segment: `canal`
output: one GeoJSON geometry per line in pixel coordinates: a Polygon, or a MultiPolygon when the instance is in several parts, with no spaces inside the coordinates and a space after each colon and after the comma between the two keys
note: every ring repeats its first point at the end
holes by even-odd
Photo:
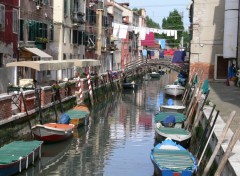
{"type": "MultiPolygon", "coordinates": [[[[169,97],[166,97],[164,93],[164,86],[173,82],[176,78],[176,73],[171,73],[163,76],[159,79],[140,82],[136,90],[124,90],[119,93],[115,93],[107,99],[97,103],[91,111],[91,119],[88,126],[75,130],[73,138],[63,142],[52,144],[44,144],[42,150],[42,159],[34,164],[35,166],[18,175],[35,176],[113,176],[148,176],[153,175],[154,170],[150,158],[150,152],[154,145],[154,116],[158,111],[160,105],[165,103],[169,97]]],[[[181,100],[175,100],[177,104],[181,100]]]]}

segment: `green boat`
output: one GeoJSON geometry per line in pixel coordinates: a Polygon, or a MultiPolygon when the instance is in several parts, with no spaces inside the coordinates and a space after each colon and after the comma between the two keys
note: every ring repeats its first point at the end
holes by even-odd
{"type": "Polygon", "coordinates": [[[187,118],[186,115],[180,113],[170,112],[159,112],[159,113],[155,115],[155,121],[156,125],[158,123],[163,123],[164,119],[169,116],[172,115],[175,117],[176,124],[175,125],[176,129],[177,127],[181,128],[182,127],[184,122],[187,118]]]}
{"type": "Polygon", "coordinates": [[[35,160],[39,158],[41,158],[41,149],[43,142],[41,141],[37,141],[33,140],[35,141],[15,141],[8,144],[0,148],[0,176],[8,176],[13,175],[19,173],[23,170],[28,168],[31,164],[34,164],[35,160]]]}

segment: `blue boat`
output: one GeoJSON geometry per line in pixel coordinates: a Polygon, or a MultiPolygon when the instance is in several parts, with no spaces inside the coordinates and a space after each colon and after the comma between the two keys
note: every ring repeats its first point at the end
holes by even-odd
{"type": "Polygon", "coordinates": [[[197,161],[195,157],[187,150],[180,145],[175,143],[169,138],[163,141],[163,142],[156,145],[152,150],[150,156],[152,162],[154,166],[154,175],[161,176],[167,176],[171,175],[176,176],[192,176],[197,170],[197,161]]]}
{"type": "Polygon", "coordinates": [[[9,176],[22,172],[22,170],[26,169],[32,164],[34,164],[36,159],[41,158],[41,147],[43,143],[42,141],[15,141],[11,143],[4,146],[0,148],[0,176],[9,176]]]}

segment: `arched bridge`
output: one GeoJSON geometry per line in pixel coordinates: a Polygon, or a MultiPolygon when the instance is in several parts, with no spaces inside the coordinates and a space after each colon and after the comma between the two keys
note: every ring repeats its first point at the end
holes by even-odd
{"type": "Polygon", "coordinates": [[[172,60],[170,59],[165,58],[163,59],[139,59],[132,62],[128,63],[124,65],[124,75],[126,76],[130,76],[136,74],[136,72],[147,72],[148,70],[157,71],[159,70],[159,65],[162,68],[166,67],[177,72],[181,72],[188,73],[189,67],[189,63],[172,63],[172,60]]]}

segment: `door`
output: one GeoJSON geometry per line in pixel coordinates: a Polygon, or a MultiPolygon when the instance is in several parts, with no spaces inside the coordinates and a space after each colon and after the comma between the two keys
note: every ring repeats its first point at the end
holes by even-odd
{"type": "Polygon", "coordinates": [[[216,74],[215,79],[222,79],[226,80],[228,76],[228,59],[224,59],[223,56],[215,56],[217,57],[216,60],[216,74]]]}

